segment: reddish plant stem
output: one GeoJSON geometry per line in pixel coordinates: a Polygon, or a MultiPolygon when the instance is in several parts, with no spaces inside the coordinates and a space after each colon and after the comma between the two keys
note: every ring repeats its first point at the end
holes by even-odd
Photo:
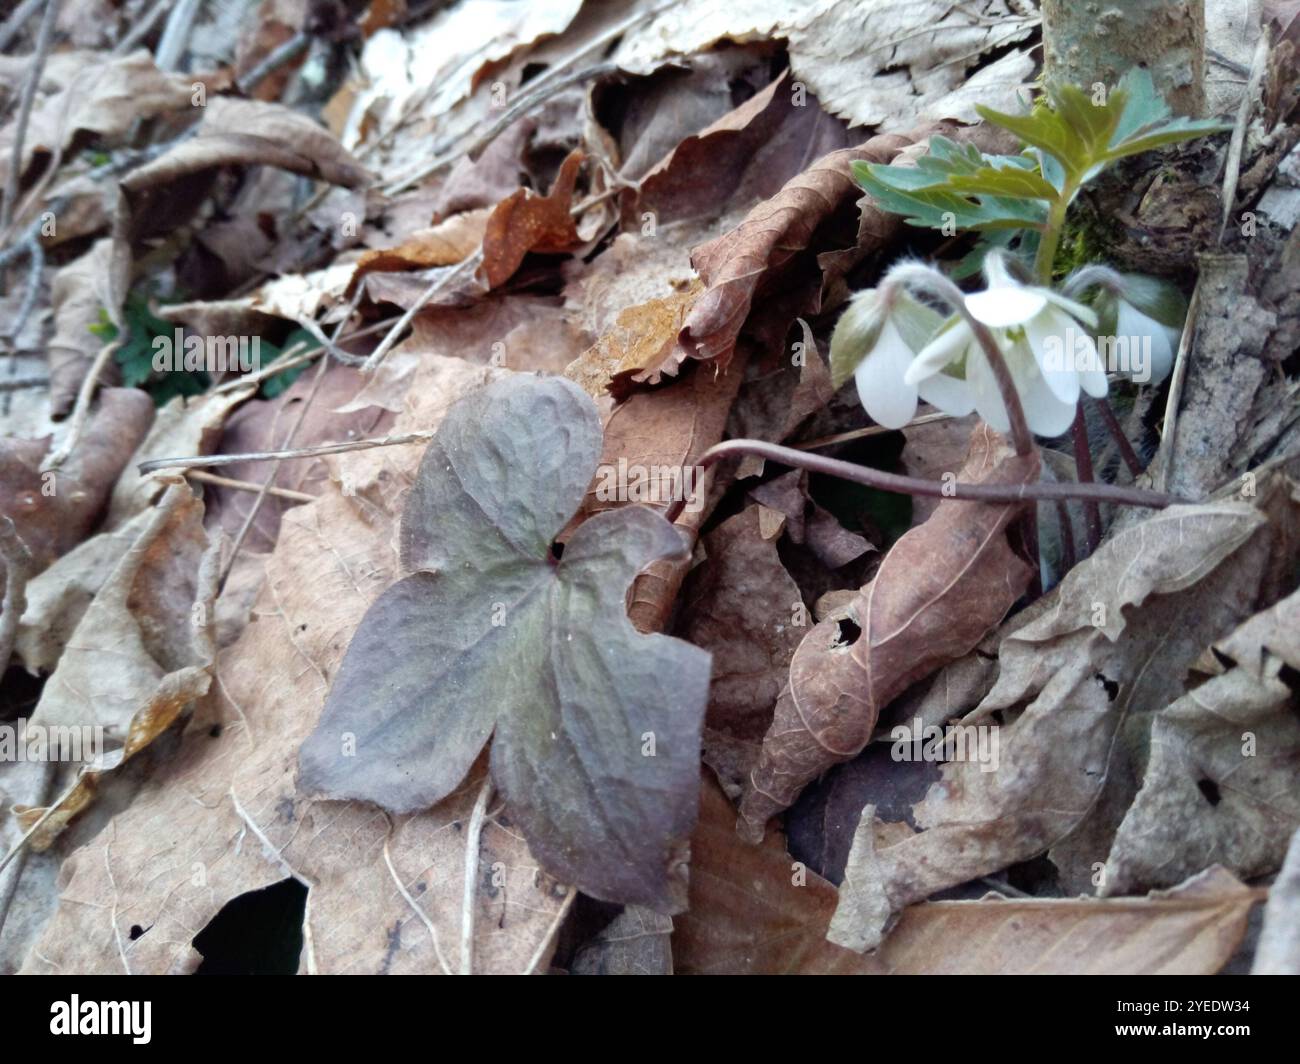
{"type": "Polygon", "coordinates": [[[1115,442],[1124,461],[1135,478],[1143,471],[1143,466],[1126,435],[1107,398],[1103,397],[1095,400],[1105,425],[1115,442]]]}
{"type": "Polygon", "coordinates": [[[1066,502],[1058,500],[1055,505],[1057,514],[1061,544],[1061,572],[1066,573],[1076,565],[1076,548],[1074,540],[1072,524],[1066,502]]]}
{"type": "MultiPolygon", "coordinates": [[[[980,502],[1009,503],[1043,500],[1081,499],[1159,509],[1190,500],[1142,489],[1095,483],[974,484],[931,480],[894,474],[804,451],[752,439],[734,439],[715,445],[703,453],[695,464],[702,470],[725,458],[748,455],[895,493],[980,502]]],[[[672,522],[680,515],[688,500],[680,498],[669,507],[665,515],[672,522]]]]}
{"type": "MultiPolygon", "coordinates": [[[[1085,418],[1081,403],[1077,408],[1072,431],[1077,478],[1080,486],[1087,484],[1094,484],[1095,479],[1085,418]]],[[[1095,497],[1086,496],[1078,496],[1084,500],[1085,525],[1087,541],[1085,557],[1091,555],[1100,544],[1101,534],[1101,521],[1100,508],[1095,497]]]]}

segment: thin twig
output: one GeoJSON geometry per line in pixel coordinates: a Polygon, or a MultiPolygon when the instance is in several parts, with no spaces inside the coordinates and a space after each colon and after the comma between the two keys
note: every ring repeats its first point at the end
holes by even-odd
{"type": "Polygon", "coordinates": [[[435,434],[435,430],[424,430],[405,434],[340,443],[321,445],[289,450],[181,457],[157,459],[139,463],[138,470],[142,475],[164,468],[195,468],[221,466],[246,461],[266,461],[280,459],[308,458],[380,447],[403,445],[429,441],[435,434]]]}
{"type": "MultiPolygon", "coordinates": [[[[1077,478],[1080,484],[1094,483],[1095,479],[1086,422],[1082,406],[1078,404],[1072,429],[1073,447],[1077,478]]],[[[1101,518],[1099,505],[1095,499],[1085,499],[1083,504],[1085,517],[1086,545],[1086,556],[1090,556],[1100,546],[1101,534],[1101,518]]]]}
{"type": "MultiPolygon", "coordinates": [[[[17,378],[17,349],[18,339],[37,303],[45,262],[44,248],[36,236],[30,234],[24,237],[21,245],[27,252],[29,260],[22,300],[17,313],[5,331],[5,342],[8,349],[8,374],[11,381],[17,378]]],[[[10,409],[12,389],[6,389],[0,384],[0,391],[4,391],[3,402],[3,413],[7,415],[10,409]]]]}
{"type": "Polygon", "coordinates": [[[131,28],[114,47],[109,54],[116,55],[123,55],[129,52],[153,30],[163,17],[175,4],[175,0],[155,0],[154,5],[131,28]]]}
{"type": "Polygon", "coordinates": [[[169,71],[178,70],[187,50],[193,24],[202,0],[178,0],[171,11],[155,52],[155,63],[160,70],[169,71]]]}
{"type": "Polygon", "coordinates": [[[279,67],[293,59],[310,44],[311,37],[306,31],[300,30],[295,35],[273,50],[255,66],[238,80],[236,87],[243,95],[250,95],[257,85],[279,67]]]}
{"type": "Polygon", "coordinates": [[[482,248],[445,272],[440,277],[430,284],[410,308],[400,317],[366,361],[362,368],[362,372],[373,372],[400,338],[416,315],[444,288],[454,279],[458,278],[468,270],[476,268],[483,258],[482,248]]]}
{"type": "Polygon", "coordinates": [[[0,52],[8,47],[24,26],[33,13],[41,6],[43,0],[24,0],[0,28],[0,52]]]}
{"type": "Polygon", "coordinates": [[[46,6],[37,34],[34,53],[29,60],[29,65],[21,93],[18,114],[15,124],[9,172],[6,179],[3,202],[0,206],[0,231],[7,230],[12,220],[23,169],[22,162],[25,138],[32,107],[46,60],[52,43],[54,29],[61,0],[46,0],[46,6]]]}
{"type": "Polygon", "coordinates": [[[68,432],[63,443],[46,461],[42,471],[55,470],[61,466],[78,444],[83,433],[99,378],[107,367],[113,356],[126,340],[125,334],[119,330],[118,335],[108,343],[102,346],[81,385],[70,420],[68,432]]]}
{"type": "MultiPolygon", "coordinates": [[[[261,492],[266,485],[226,477],[197,470],[188,470],[184,473],[189,479],[224,488],[249,492],[261,492]]],[[[317,497],[311,494],[273,486],[267,489],[267,494],[290,501],[305,503],[316,501],[317,497]]]]}
{"type": "MultiPolygon", "coordinates": [[[[0,873],[0,934],[2,932],[24,870],[27,854],[26,848],[19,848],[12,868],[0,873]]],[[[42,765],[42,777],[37,792],[36,802],[41,805],[49,801],[55,779],[57,775],[58,762],[51,760],[42,765]]]]}
{"type": "Polygon", "coordinates": [[[1177,425],[1178,414],[1195,334],[1199,309],[1201,278],[1200,273],[1190,299],[1185,321],[1173,367],[1163,420],[1163,431],[1157,453],[1151,464],[1154,469],[1153,486],[1156,490],[1164,490],[1168,482],[1177,425]]]}
{"type": "Polygon", "coordinates": [[[466,830],[466,854],[461,929],[461,975],[472,975],[473,955],[474,921],[478,883],[479,852],[486,811],[493,793],[493,784],[489,775],[482,784],[466,830]]]}
{"type": "Polygon", "coordinates": [[[531,975],[537,968],[546,952],[551,946],[559,929],[577,897],[578,891],[570,887],[556,914],[525,968],[522,975],[531,975]]]}
{"type": "MultiPolygon", "coordinates": [[[[978,502],[1013,503],[1035,500],[1089,499],[1108,503],[1160,509],[1190,500],[1141,489],[1105,484],[1042,482],[1018,484],[975,484],[929,480],[891,473],[758,440],[736,439],[723,442],[706,450],[695,463],[698,468],[706,469],[724,458],[747,455],[895,493],[978,502]]],[[[683,498],[672,503],[664,515],[674,522],[689,500],[683,498]]]]}
{"type": "Polygon", "coordinates": [[[880,425],[874,425],[847,432],[790,444],[798,450],[814,450],[859,439],[888,434],[895,431],[902,431],[924,425],[953,419],[953,415],[947,413],[939,412],[915,418],[899,430],[890,429],[880,425]]]}
{"type": "Polygon", "coordinates": [[[0,392],[10,392],[47,386],[50,382],[47,376],[39,376],[16,377],[0,380],[0,392]]]}
{"type": "Polygon", "coordinates": [[[399,892],[408,905],[422,922],[430,934],[436,958],[444,974],[451,975],[452,971],[443,954],[437,929],[433,922],[424,910],[418,904],[398,875],[390,855],[389,840],[392,830],[392,823],[390,819],[389,824],[389,834],[384,839],[383,856],[391,876],[399,892]]]}

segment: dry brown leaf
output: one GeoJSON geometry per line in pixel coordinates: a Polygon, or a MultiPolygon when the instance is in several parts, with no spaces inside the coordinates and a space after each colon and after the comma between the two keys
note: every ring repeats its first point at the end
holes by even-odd
{"type": "MultiPolygon", "coordinates": [[[[83,758],[90,772],[39,829],[31,844],[36,850],[47,848],[71,819],[91,802],[99,777],[136,755],[173,724],[187,706],[208,692],[215,651],[211,624],[216,593],[218,549],[210,546],[202,525],[203,507],[180,477],[173,483],[90,602],[65,647],[33,713],[33,722],[47,728],[94,729],[101,736],[83,758]]],[[[32,823],[46,810],[24,809],[18,814],[32,823]]]]}
{"type": "Polygon", "coordinates": [[[673,930],[673,919],[640,906],[627,906],[611,923],[577,951],[570,971],[575,975],[673,975],[673,961],[670,937],[673,930]]]}
{"type": "MultiPolygon", "coordinates": [[[[817,252],[852,247],[856,258],[886,243],[896,230],[900,220],[864,203],[860,214],[856,213],[860,190],[850,173],[850,163],[862,160],[886,163],[917,138],[882,133],[860,146],[826,154],[791,180],[775,195],[757,205],[740,225],[725,235],[694,250],[691,261],[708,287],[695,303],[679,337],[682,347],[689,357],[718,360],[725,365],[757,296],[774,288],[799,290],[788,309],[789,317],[818,311],[823,277],[814,257],[817,252]],[[810,291],[801,273],[813,274],[810,291]]],[[[840,273],[852,263],[842,256],[835,260],[840,273]]]]}
{"type": "MultiPolygon", "coordinates": [[[[748,493],[751,498],[780,515],[783,520],[783,530],[793,544],[807,546],[823,565],[830,569],[838,569],[874,548],[867,540],[841,526],[834,516],[813,500],[808,490],[808,475],[806,471],[793,470],[761,485],[748,493]]],[[[849,590],[849,596],[857,593],[849,590]]]]}
{"type": "MultiPolygon", "coordinates": [[[[196,710],[176,758],[93,840],[68,860],[59,906],[27,962],[27,971],[150,972],[192,971],[198,960],[190,942],[231,898],[293,876],[308,886],[301,968],[309,972],[435,972],[443,969],[503,972],[545,969],[548,947],[565,904],[565,891],[542,875],[516,833],[499,815],[484,820],[473,907],[472,958],[460,957],[469,822],[484,775],[476,768],[466,786],[428,812],[391,820],[364,802],[311,802],[296,793],[295,753],[315,724],[331,678],[366,607],[395,578],[395,524],[423,448],[406,446],[342,454],[332,463],[339,487],[286,515],[254,618],[236,643],[220,654],[212,691],[196,710]],[[127,933],[134,924],[147,931],[133,939],[127,933]]],[[[430,356],[417,377],[400,431],[435,426],[450,401],[484,381],[485,371],[460,360],[430,356]]]]}
{"type": "Polygon", "coordinates": [[[376,249],[364,253],[358,261],[354,277],[359,278],[370,272],[389,272],[452,265],[460,262],[475,252],[482,243],[490,210],[480,209],[457,214],[430,228],[414,231],[395,247],[376,249]]]}
{"type": "Polygon", "coordinates": [[[82,541],[94,526],[121,472],[146,433],[153,418],[153,404],[147,395],[137,389],[103,389],[77,448],[59,470],[42,474],[40,466],[47,449],[47,442],[8,438],[0,439],[0,512],[12,518],[18,533],[35,558],[35,573],[82,541]]]}
{"type": "Polygon", "coordinates": [[[679,362],[682,356],[674,354],[679,333],[686,315],[702,289],[701,283],[695,279],[681,291],[665,298],[658,298],[621,310],[611,328],[565,370],[565,374],[596,399],[608,392],[621,402],[631,394],[634,383],[659,384],[662,366],[679,362]]]}
{"type": "Polygon", "coordinates": [[[735,793],[753,765],[788,673],[790,661],[807,627],[807,613],[798,588],[785,569],[777,552],[776,538],[781,533],[763,534],[761,506],[751,505],[707,534],[702,540],[706,561],[691,572],[683,589],[678,630],[683,637],[713,654],[710,694],[703,735],[704,759],[735,793]]]}
{"type": "Polygon", "coordinates": [[[828,942],[825,935],[838,899],[835,887],[790,858],[777,832],[756,848],[741,841],[731,827],[734,811],[715,785],[706,780],[701,798],[700,823],[693,838],[690,910],[676,918],[673,947],[676,970],[682,974],[1212,974],[1222,968],[1240,944],[1257,894],[1222,869],[1212,869],[1175,889],[1135,899],[1002,899],[933,902],[911,907],[875,953],[864,956],[828,942]]]}
{"type": "MultiPolygon", "coordinates": [[[[192,107],[193,83],[188,77],[158,71],[150,53],[143,49],[126,56],[112,56],[104,53],[80,52],[68,54],[63,60],[76,72],[58,90],[37,100],[26,126],[20,170],[24,175],[37,154],[60,154],[79,133],[90,133],[109,144],[121,138],[140,121],[192,107]]],[[[18,118],[17,113],[0,133],[0,183],[10,170],[18,118]]]]}
{"type": "MultiPolygon", "coordinates": [[[[781,696],[759,760],[746,786],[738,829],[750,842],[761,840],[768,819],[790,805],[803,787],[832,765],[856,756],[868,742],[883,707],[912,683],[968,652],[999,622],[1027,587],[1032,569],[1011,547],[1008,534],[1022,507],[945,500],[926,523],[907,532],[886,554],[874,580],[863,589],[844,617],[827,618],[806,634],[791,663],[789,683],[781,696]]],[[[974,435],[960,481],[1024,483],[1037,478],[1038,458],[1011,454],[1005,441],[982,425],[974,435]]]]}
{"type": "Polygon", "coordinates": [[[1221,864],[1247,879],[1278,870],[1291,837],[1300,825],[1300,793],[1294,784],[1300,761],[1300,720],[1296,713],[1296,694],[1281,672],[1300,669],[1300,591],[1270,609],[1251,618],[1215,647],[1222,659],[1238,662],[1236,667],[1201,684],[1154,716],[1150,737],[1151,749],[1140,789],[1120,825],[1107,858],[1099,893],[1105,895],[1129,893],[1136,887],[1166,886],[1212,864],[1221,864]]]}
{"type": "Polygon", "coordinates": [[[1135,770],[1117,756],[1116,735],[1129,712],[1166,704],[1201,648],[1244,610],[1239,552],[1254,553],[1265,519],[1249,504],[1216,503],[1170,508],[1103,544],[1097,553],[1073,569],[1058,588],[1010,623],[999,650],[1000,671],[994,688],[965,723],[997,728],[997,758],[991,764],[972,758],[950,762],[914,814],[923,831],[906,841],[867,852],[871,840],[862,837],[856,882],[840,894],[848,915],[838,924],[837,940],[858,949],[873,948],[898,912],[938,890],[988,874],[1051,849],[1066,884],[1089,884],[1102,859],[1072,836],[1083,823],[1092,829],[1107,822],[1106,792],[1116,795],[1120,817],[1137,782],[1123,779],[1135,770]]]}
{"type": "Polygon", "coordinates": [[[108,238],[96,242],[89,251],[61,268],[54,275],[51,291],[54,331],[47,348],[49,369],[52,417],[64,417],[71,409],[86,373],[103,343],[89,328],[101,322],[101,309],[112,306],[114,296],[109,282],[113,244],[108,238]]]}
{"type": "Polygon", "coordinates": [[[529,252],[556,253],[569,251],[580,241],[571,212],[575,182],[585,155],[576,149],[565,158],[548,195],[540,196],[527,189],[518,189],[495,207],[488,218],[482,240],[483,260],[479,273],[489,289],[496,289],[512,276],[529,252]]]}

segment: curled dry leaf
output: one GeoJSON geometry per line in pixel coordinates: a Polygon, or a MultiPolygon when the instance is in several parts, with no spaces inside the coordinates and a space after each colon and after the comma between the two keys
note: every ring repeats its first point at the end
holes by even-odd
{"type": "Polygon", "coordinates": [[[47,353],[49,368],[52,417],[61,418],[71,410],[83,379],[102,343],[89,329],[100,323],[102,310],[113,305],[114,296],[109,283],[113,245],[110,239],[100,239],[87,252],[54,273],[51,292],[54,321],[54,334],[48,342],[47,353]]]}
{"type": "Polygon", "coordinates": [[[1221,660],[1237,662],[1233,668],[1204,682],[1155,715],[1151,723],[1150,754],[1142,785],[1117,832],[1103,872],[1099,894],[1126,894],[1138,886],[1165,886],[1214,863],[1222,864],[1246,879],[1266,874],[1280,867],[1290,839],[1300,825],[1300,795],[1293,783],[1300,760],[1300,720],[1295,711],[1296,693],[1283,670],[1300,670],[1300,591],[1250,619],[1215,647],[1221,660]]]}
{"type": "MultiPolygon", "coordinates": [[[[542,972],[566,895],[538,866],[513,825],[498,813],[484,819],[478,850],[467,847],[468,825],[485,777],[478,767],[452,796],[428,812],[390,819],[366,802],[314,802],[296,793],[294,752],[310,732],[348,642],[368,606],[396,575],[395,529],[400,507],[422,455],[419,446],[401,446],[339,455],[339,485],[286,515],[252,622],[219,657],[212,688],[185,730],[179,752],[105,829],[66,861],[59,905],[25,965],[32,972],[157,973],[192,970],[199,960],[190,941],[231,900],[293,876],[309,888],[303,923],[302,971],[326,973],[542,972]],[[482,871],[500,868],[504,886],[477,875],[466,927],[464,901],[467,864],[482,871]],[[463,934],[471,938],[469,957],[458,950],[463,934]],[[133,939],[128,932],[135,924],[147,931],[133,939]]],[[[412,405],[394,428],[402,433],[435,425],[455,397],[481,385],[484,371],[459,360],[429,356],[412,384],[412,405]]]]}
{"type": "Polygon", "coordinates": [[[1169,691],[1181,687],[1189,664],[1243,607],[1239,568],[1227,562],[1240,552],[1254,550],[1252,540],[1266,521],[1253,507],[1236,502],[1169,508],[1104,543],[1098,552],[1072,570],[1057,589],[1010,623],[999,650],[999,673],[996,684],[966,723],[983,722],[989,756],[950,761],[914,815],[923,832],[893,845],[874,847],[869,824],[860,828],[855,878],[840,894],[845,915],[836,922],[835,940],[856,949],[875,948],[898,912],[936,892],[1041,854],[1105,814],[1104,789],[1125,794],[1116,757],[1118,730],[1137,707],[1167,704],[1169,691]],[[1005,723],[989,722],[997,710],[1005,723]]]}
{"type": "Polygon", "coordinates": [[[102,390],[83,436],[68,460],[57,471],[41,472],[47,442],[0,438],[0,512],[12,518],[18,533],[34,557],[34,574],[84,539],[98,519],[118,477],[150,427],[153,417],[153,404],[146,394],[135,389],[111,389],[102,390]]]}
{"type": "Polygon", "coordinates": [[[456,790],[491,735],[491,772],[509,811],[548,873],[599,898],[675,911],[684,902],[684,844],[694,821],[700,726],[707,698],[709,655],[677,639],[637,633],[627,618],[624,589],[649,561],[682,553],[683,542],[673,527],[647,507],[627,507],[586,520],[570,537],[557,564],[550,545],[580,504],[601,450],[600,424],[590,399],[568,380],[515,375],[490,385],[453,406],[427,451],[401,521],[401,556],[407,574],[373,604],[351,642],[317,727],[299,752],[301,786],[311,794],[371,801],[399,814],[429,807],[456,790]]]}
{"type": "Polygon", "coordinates": [[[746,845],[732,829],[733,809],[712,781],[704,782],[700,823],[692,839],[693,871],[689,912],[674,919],[673,952],[676,971],[682,974],[1180,974],[1211,974],[1220,970],[1238,948],[1259,894],[1217,867],[1170,891],[1160,891],[1143,898],[1009,899],[993,896],[976,901],[935,901],[910,908],[875,953],[864,956],[827,941],[827,929],[838,898],[835,887],[790,858],[779,833],[771,832],[761,846],[746,845]]]}
{"type": "MultiPolygon", "coordinates": [[[[806,634],[791,662],[789,683],[781,696],[759,760],[746,786],[738,829],[749,841],[761,840],[767,820],[791,804],[801,789],[832,765],[856,756],[869,740],[880,710],[909,685],[972,649],[1005,615],[1028,585],[1032,569],[1013,549],[1007,532],[1023,509],[1015,505],[990,505],[944,500],[928,521],[904,534],[884,557],[874,580],[863,588],[843,616],[822,620],[806,634]]],[[[1026,483],[1037,478],[1037,457],[1011,455],[1005,442],[982,425],[974,435],[960,481],[1026,483]]]]}
{"type": "MultiPolygon", "coordinates": [[[[787,288],[807,283],[800,270],[813,274],[811,290],[789,314],[818,311],[823,280],[815,259],[816,252],[849,247],[857,258],[886,242],[898,226],[898,219],[864,203],[860,219],[855,210],[861,193],[849,170],[855,161],[888,162],[914,139],[882,133],[859,147],[833,151],[787,182],[777,195],[757,205],[737,228],[692,252],[692,262],[706,284],[706,291],[695,302],[679,336],[682,349],[690,357],[716,360],[725,366],[757,296],[776,287],[787,288]],[[831,247],[819,244],[829,233],[843,241],[831,247]],[[853,225],[843,217],[851,212],[853,225]]],[[[853,261],[840,256],[835,267],[842,273],[853,261]]]]}
{"type": "MultiPolygon", "coordinates": [[[[93,796],[97,778],[136,755],[169,728],[186,707],[208,691],[215,651],[211,624],[216,593],[217,549],[210,545],[202,524],[203,506],[183,481],[176,480],[89,604],[44,688],[32,718],[36,725],[88,734],[93,728],[103,735],[104,750],[82,751],[89,771],[34,836],[33,847],[46,848],[72,817],[84,809],[93,796]]],[[[45,810],[25,810],[20,816],[33,821],[45,810]]]]}
{"type": "Polygon", "coordinates": [[[556,253],[569,251],[580,242],[571,210],[576,179],[585,155],[577,149],[565,158],[548,195],[540,196],[528,189],[518,189],[495,207],[488,218],[482,240],[483,258],[480,273],[488,288],[498,288],[516,272],[528,252],[556,253]]]}

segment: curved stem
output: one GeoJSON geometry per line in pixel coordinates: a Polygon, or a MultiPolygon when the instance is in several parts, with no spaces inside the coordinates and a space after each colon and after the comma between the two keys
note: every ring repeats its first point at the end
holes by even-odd
{"type": "Polygon", "coordinates": [[[987,326],[974,317],[966,306],[964,295],[954,282],[935,269],[918,263],[902,263],[890,270],[881,288],[891,284],[911,287],[929,294],[948,305],[965,321],[979,344],[994,375],[1008,418],[1013,445],[1018,454],[1026,455],[1034,451],[1034,443],[1013,378],[995,338],[987,326]]]}
{"type": "MultiPolygon", "coordinates": [[[[975,484],[929,480],[890,473],[758,440],[736,439],[720,443],[706,450],[695,463],[702,470],[727,457],[748,455],[895,493],[990,503],[1011,503],[1035,500],[1057,500],[1080,499],[1158,509],[1191,501],[1183,498],[1141,489],[1094,483],[975,484]]],[[[689,500],[683,498],[672,502],[665,515],[669,521],[675,521],[689,500]]]]}

